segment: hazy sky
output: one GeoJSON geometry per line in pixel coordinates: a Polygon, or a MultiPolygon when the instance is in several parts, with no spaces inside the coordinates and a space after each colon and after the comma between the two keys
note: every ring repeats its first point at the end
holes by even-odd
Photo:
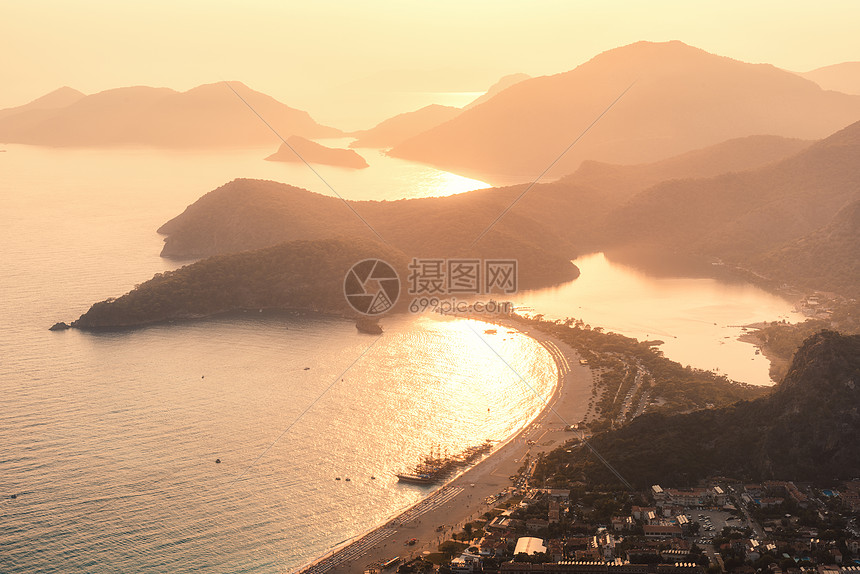
{"type": "Polygon", "coordinates": [[[22,104],[65,84],[89,94],[112,87],[132,85],[165,86],[182,90],[204,83],[234,78],[316,116],[329,114],[326,107],[347,105],[349,92],[386,78],[406,91],[482,91],[503,74],[518,72],[540,75],[570,70],[602,51],[641,40],[680,40],[714,53],[750,62],[766,62],[798,72],[831,64],[860,59],[860,3],[855,0],[829,1],[580,0],[482,1],[454,0],[348,1],[311,0],[299,1],[150,0],[142,3],[123,0],[0,0],[0,108],[22,104]]]}

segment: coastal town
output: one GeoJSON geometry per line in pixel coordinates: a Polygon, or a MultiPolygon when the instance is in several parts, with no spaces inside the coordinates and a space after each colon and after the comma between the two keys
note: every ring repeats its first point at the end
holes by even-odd
{"type": "MultiPolygon", "coordinates": [[[[388,523],[348,543],[299,571],[303,574],[496,574],[825,574],[860,573],[860,479],[832,483],[769,480],[758,482],[722,476],[676,484],[653,484],[647,487],[635,475],[636,488],[618,473],[608,482],[571,478],[567,456],[577,448],[590,447],[594,431],[610,426],[633,408],[616,406],[637,395],[633,366],[647,374],[667,370],[662,357],[647,346],[576,325],[520,320],[515,326],[541,343],[557,363],[559,383],[544,412],[516,437],[388,523]]],[[[653,396],[669,396],[658,384],[649,387],[653,396]]],[[[722,381],[713,377],[710,397],[722,381]]],[[[611,465],[593,452],[611,470],[611,465]]]]}
{"type": "Polygon", "coordinates": [[[392,556],[384,561],[366,565],[366,574],[429,572],[468,574],[483,572],[509,574],[715,574],[725,572],[736,574],[835,574],[860,572],[860,531],[857,520],[860,512],[860,481],[847,482],[823,489],[807,484],[779,481],[748,484],[725,477],[696,487],[683,489],[654,485],[646,492],[612,491],[586,491],[583,484],[565,488],[544,488],[534,485],[531,474],[536,466],[528,464],[479,519],[465,524],[439,544],[436,551],[410,552],[418,541],[412,537],[392,546],[392,556]]]}

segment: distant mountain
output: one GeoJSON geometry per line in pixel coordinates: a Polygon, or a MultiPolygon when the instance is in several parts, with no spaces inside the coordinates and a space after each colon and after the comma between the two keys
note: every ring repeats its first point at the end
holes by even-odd
{"type": "Polygon", "coordinates": [[[826,90],[831,90],[854,95],[860,95],[860,62],[846,62],[816,69],[812,71],[800,74],[803,77],[815,82],[821,87],[826,90]]]}
{"type": "Polygon", "coordinates": [[[618,250],[618,245],[607,240],[607,229],[614,229],[610,217],[635,195],[658,183],[674,180],[709,177],[729,172],[740,172],[762,167],[793,155],[809,146],[813,142],[770,136],[752,136],[732,140],[676,156],[659,162],[631,165],[620,165],[588,161],[583,162],[577,171],[554,182],[536,185],[518,204],[516,209],[537,218],[542,210],[544,220],[554,221],[580,253],[603,250],[610,244],[618,250]]]}
{"type": "Polygon", "coordinates": [[[347,235],[372,239],[376,237],[349,208],[353,208],[388,241],[408,253],[450,255],[467,249],[480,233],[521,196],[515,207],[496,223],[492,232],[475,247],[484,253],[514,250],[528,260],[526,268],[544,265],[541,282],[567,277],[568,260],[601,246],[595,240],[601,235],[607,217],[627,199],[656,180],[691,175],[708,175],[722,170],[758,167],[810,144],[773,137],[759,137],[727,142],[652,165],[626,166],[586,164],[574,174],[557,182],[535,185],[527,194],[525,185],[474,191],[450,197],[384,202],[348,202],[282,184],[251,180],[235,180],[205,195],[178,216],[163,225],[158,232],[167,235],[162,255],[177,258],[194,258],[260,248],[298,239],[319,239],[347,235]]]}
{"type": "Polygon", "coordinates": [[[522,288],[544,286],[570,280],[578,275],[578,269],[570,263],[572,246],[541,220],[513,212],[498,222],[481,242],[471,248],[472,243],[516,197],[517,189],[485,190],[481,193],[388,202],[372,201],[345,201],[270,181],[238,179],[208,193],[186,208],[183,213],[164,224],[158,231],[167,236],[162,256],[184,259],[231,253],[273,246],[285,241],[347,237],[369,241],[383,239],[389,246],[413,257],[476,257],[518,259],[522,288]]]}
{"type": "MultiPolygon", "coordinates": [[[[691,485],[705,477],[718,475],[750,480],[772,479],[823,482],[827,484],[860,476],[860,451],[856,447],[860,429],[860,335],[846,336],[826,331],[809,337],[797,352],[787,375],[768,396],[722,408],[699,411],[682,415],[644,414],[620,429],[595,436],[590,443],[619,473],[638,487],[660,483],[691,485]]],[[[592,484],[608,484],[617,480],[585,447],[564,447],[548,455],[545,467],[572,480],[585,480],[592,484]]]]}
{"type": "Polygon", "coordinates": [[[712,177],[729,172],[739,172],[762,167],[796,154],[812,145],[813,141],[779,137],[759,135],[733,139],[656,162],[644,164],[626,165],[609,164],[585,160],[576,172],[566,177],[560,181],[572,181],[606,189],[621,185],[632,191],[640,191],[655,184],[668,180],[712,177]]]}
{"type": "Polygon", "coordinates": [[[457,116],[463,111],[459,108],[432,104],[412,112],[407,112],[385,120],[373,128],[352,133],[357,139],[350,144],[350,148],[391,148],[416,135],[443,123],[457,116]]]}
{"type": "MultiPolygon", "coordinates": [[[[88,146],[141,145],[174,148],[193,147],[234,147],[270,145],[278,139],[224,82],[204,85],[181,93],[167,88],[135,87],[113,89],[80,98],[64,106],[48,109],[29,109],[0,118],[0,142],[56,146],[88,146]]],[[[295,135],[312,138],[340,136],[340,130],[319,125],[305,112],[291,108],[264,94],[252,90],[239,82],[231,82],[230,86],[258,113],[284,137],[295,135]]]]}
{"type": "Polygon", "coordinates": [[[860,118],[860,97],[825,91],[812,82],[769,65],[753,65],[714,55],[678,42],[657,43],[641,42],[609,51],[566,73],[522,81],[453,119],[393,148],[392,156],[433,164],[455,172],[481,176],[485,180],[533,179],[551,164],[626,88],[631,88],[559,162],[549,177],[573,172],[584,159],[624,164],[651,162],[734,138],[763,134],[805,139],[820,139],[860,118]]]}
{"type": "Polygon", "coordinates": [[[32,101],[24,105],[0,110],[0,119],[21,113],[25,113],[37,110],[43,111],[62,108],[70,105],[87,96],[81,92],[70,87],[64,86],[32,101]]]}
{"type": "Polygon", "coordinates": [[[488,101],[506,89],[518,83],[531,78],[528,74],[521,73],[517,73],[504,76],[489,88],[486,93],[480,96],[462,108],[465,109],[470,109],[488,101]]]}
{"type": "Polygon", "coordinates": [[[373,128],[352,133],[357,139],[349,145],[353,148],[369,147],[374,148],[392,148],[421,133],[444,123],[459,115],[465,109],[469,109],[488,100],[505,89],[530,77],[525,74],[513,74],[504,77],[490,87],[487,92],[461,109],[456,107],[433,104],[412,112],[407,112],[385,120],[373,128]]]}
{"type": "Polygon", "coordinates": [[[327,147],[299,136],[291,136],[287,141],[289,147],[283,142],[277,152],[265,158],[268,161],[277,161],[299,163],[303,160],[311,163],[329,165],[353,169],[362,169],[370,166],[363,157],[353,150],[327,147]],[[294,153],[298,152],[299,156],[294,153]]]}
{"type": "Polygon", "coordinates": [[[725,174],[710,178],[667,181],[656,185],[636,195],[607,218],[601,243],[605,247],[646,246],[664,253],[676,252],[719,258],[746,265],[754,264],[765,253],[813,232],[829,223],[842,208],[860,197],[860,121],[784,160],[752,171],[725,174]]]}

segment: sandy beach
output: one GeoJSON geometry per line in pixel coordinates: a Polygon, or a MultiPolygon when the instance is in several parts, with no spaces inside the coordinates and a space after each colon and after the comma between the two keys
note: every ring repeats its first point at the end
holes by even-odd
{"type": "Polygon", "coordinates": [[[538,453],[552,450],[575,434],[565,431],[565,427],[584,419],[593,384],[591,369],[580,364],[576,351],[561,341],[535,329],[522,329],[527,325],[505,321],[501,327],[515,329],[541,343],[551,354],[557,365],[559,380],[554,393],[536,419],[505,444],[474,466],[392,520],[333,553],[299,570],[303,574],[362,574],[370,564],[384,562],[396,557],[406,560],[437,550],[439,544],[461,530],[464,524],[477,519],[498,503],[486,501],[513,484],[509,478],[518,472],[527,454],[534,458],[538,453]],[[410,539],[418,539],[413,545],[406,544],[410,539]]]}

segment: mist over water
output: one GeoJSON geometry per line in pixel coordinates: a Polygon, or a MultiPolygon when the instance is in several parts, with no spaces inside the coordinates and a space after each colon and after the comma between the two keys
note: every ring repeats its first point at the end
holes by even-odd
{"type": "MultiPolygon", "coordinates": [[[[314,189],[302,167],[262,161],[272,150],[169,153],[151,150],[77,150],[8,146],[1,156],[0,208],[5,218],[0,237],[7,251],[0,280],[0,349],[0,572],[281,572],[295,568],[340,542],[361,533],[427,493],[427,489],[397,484],[393,474],[410,466],[435,446],[454,452],[487,439],[503,440],[533,417],[541,403],[473,333],[481,324],[407,316],[385,319],[386,333],[378,343],[342,320],[308,315],[249,314],[114,333],[48,332],[51,323],[74,320],[95,301],[118,296],[157,273],[180,265],[160,258],[161,239],[154,230],[205,193],[238,176],[273,179],[314,189]],[[320,400],[293,426],[288,426],[321,395],[320,400]]],[[[761,318],[778,319],[784,307],[761,307],[762,296],[745,297],[735,288],[712,282],[678,280],[683,299],[666,290],[672,285],[596,260],[582,260],[583,276],[572,284],[541,293],[523,294],[523,301],[549,316],[574,316],[629,335],[644,332],[667,341],[667,356],[696,365],[680,342],[694,339],[696,352],[707,356],[720,342],[696,334],[711,332],[713,313],[685,315],[687,326],[680,329],[670,310],[719,308],[720,324],[739,324],[755,309],[761,318]],[[602,289],[604,301],[626,302],[614,316],[596,304],[602,289]],[[663,314],[641,315],[652,302],[663,291],[663,314]],[[615,292],[609,288],[630,283],[639,287],[615,292]],[[677,346],[662,335],[678,335],[677,346]]],[[[413,193],[443,195],[484,184],[379,155],[361,175],[333,168],[325,173],[345,198],[395,199],[413,193]]],[[[513,367],[547,395],[556,378],[549,355],[534,341],[501,329],[489,339],[513,367]]],[[[739,346],[752,364],[753,347],[739,346]]]]}

